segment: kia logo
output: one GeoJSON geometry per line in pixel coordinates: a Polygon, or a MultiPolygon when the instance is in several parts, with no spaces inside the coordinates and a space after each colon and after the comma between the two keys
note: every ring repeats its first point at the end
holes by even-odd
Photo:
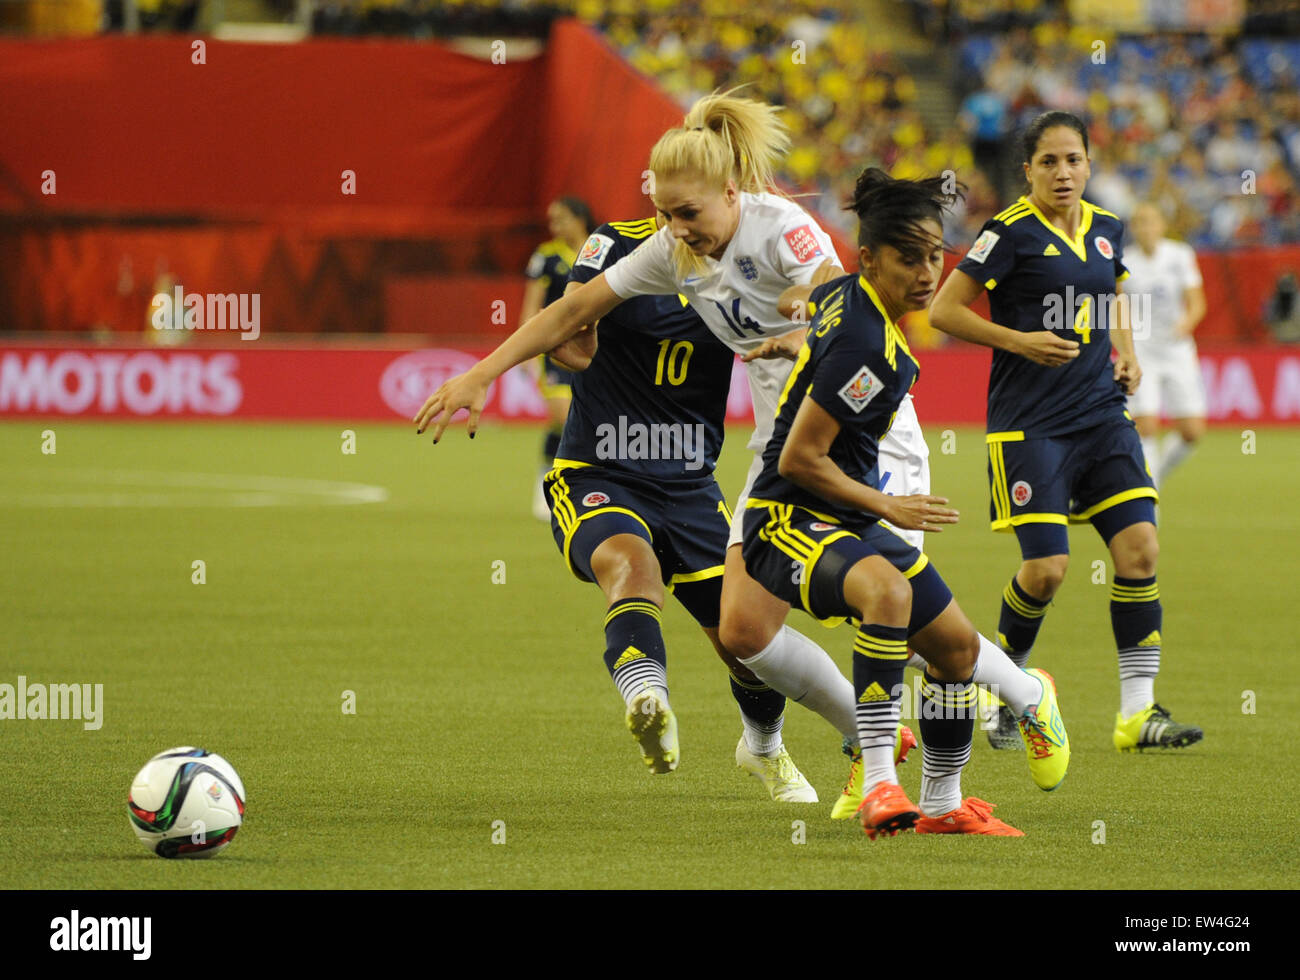
{"type": "MultiPolygon", "coordinates": [[[[407,353],[386,366],[379,383],[380,394],[386,404],[397,414],[410,419],[420,410],[427,399],[439,386],[452,377],[465,372],[477,362],[477,358],[460,351],[445,349],[436,349],[407,353]]],[[[489,400],[493,389],[489,386],[488,396],[489,400]]]]}

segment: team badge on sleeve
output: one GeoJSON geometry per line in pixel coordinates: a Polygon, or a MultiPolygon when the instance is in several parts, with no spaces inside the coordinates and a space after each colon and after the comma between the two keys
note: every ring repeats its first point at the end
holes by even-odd
{"type": "Polygon", "coordinates": [[[797,261],[803,263],[823,254],[822,249],[811,229],[811,225],[805,225],[784,234],[784,239],[791,249],[797,261]]]}
{"type": "Polygon", "coordinates": [[[1112,245],[1106,237],[1098,236],[1095,240],[1096,247],[1100,254],[1106,259],[1112,259],[1114,256],[1114,251],[1112,245]]]}
{"type": "Polygon", "coordinates": [[[977,239],[965,257],[974,262],[983,263],[992,250],[1000,239],[998,234],[990,230],[985,230],[977,239]]]}
{"type": "Polygon", "coordinates": [[[575,266],[585,266],[597,269],[601,268],[614,242],[612,238],[599,234],[592,234],[584,244],[575,263],[575,266]]]}
{"type": "Polygon", "coordinates": [[[860,413],[883,388],[883,384],[877,376],[867,367],[863,366],[838,392],[840,398],[856,413],[860,413]]]}

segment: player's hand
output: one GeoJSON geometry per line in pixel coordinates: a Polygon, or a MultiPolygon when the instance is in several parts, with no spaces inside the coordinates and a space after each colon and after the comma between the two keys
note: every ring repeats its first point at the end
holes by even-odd
{"type": "Polygon", "coordinates": [[[1079,355],[1079,342],[1063,339],[1051,331],[1036,331],[1020,335],[1018,349],[1014,352],[1038,364],[1051,367],[1056,367],[1064,365],[1079,355]]]}
{"type": "Polygon", "coordinates": [[[461,409],[468,409],[467,431],[471,439],[475,435],[487,396],[488,384],[480,380],[472,369],[466,373],[454,376],[442,384],[426,401],[413,420],[417,425],[417,434],[421,434],[429,425],[433,425],[433,443],[438,443],[453,415],[461,409]]]}
{"type": "Polygon", "coordinates": [[[771,359],[782,358],[793,361],[797,359],[799,352],[803,345],[807,333],[806,329],[799,329],[787,334],[776,337],[769,337],[764,342],[741,357],[742,362],[747,363],[760,359],[771,359]]]}
{"type": "Polygon", "coordinates": [[[580,372],[587,369],[595,355],[598,344],[595,326],[584,326],[578,333],[549,352],[549,357],[568,371],[580,372]]]}
{"type": "Polygon", "coordinates": [[[942,531],[943,525],[956,524],[959,519],[959,512],[945,506],[949,499],[930,495],[919,494],[906,496],[892,497],[888,513],[881,515],[898,529],[931,532],[942,531]]]}
{"type": "Polygon", "coordinates": [[[1138,389],[1142,375],[1142,370],[1135,356],[1119,354],[1113,365],[1115,381],[1121,384],[1126,395],[1134,395],[1138,389]]]}

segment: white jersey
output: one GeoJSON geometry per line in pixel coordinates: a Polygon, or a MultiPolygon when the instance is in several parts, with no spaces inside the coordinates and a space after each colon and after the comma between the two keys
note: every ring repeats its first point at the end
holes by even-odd
{"type": "Polygon", "coordinates": [[[1152,254],[1147,254],[1138,246],[1124,251],[1123,262],[1131,274],[1124,284],[1124,292],[1135,298],[1133,317],[1135,348],[1141,363],[1144,351],[1182,343],[1191,344],[1191,338],[1175,337],[1173,329],[1186,313],[1184,290],[1203,285],[1194,251],[1188,244],[1161,238],[1152,254]],[[1150,322],[1146,331],[1137,317],[1149,302],[1150,322]]]}
{"type": "MultiPolygon", "coordinates": [[[[739,223],[720,261],[704,256],[705,272],[680,275],[673,258],[675,240],[666,226],[604,272],[607,284],[623,300],[639,295],[682,294],[719,340],[738,353],[749,352],[771,336],[786,334],[798,327],[778,312],[778,298],[788,286],[808,283],[819,266],[829,260],[839,265],[832,241],[804,209],[792,201],[773,194],[739,194],[739,223]]],[[[794,364],[785,359],[763,359],[746,364],[756,426],[747,448],[760,451],[773,431],[778,399],[794,364]]]]}

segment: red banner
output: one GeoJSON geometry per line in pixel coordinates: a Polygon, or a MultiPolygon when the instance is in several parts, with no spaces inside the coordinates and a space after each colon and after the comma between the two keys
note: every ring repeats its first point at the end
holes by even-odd
{"type": "MultiPolygon", "coordinates": [[[[466,370],[485,350],[364,348],[294,348],[241,344],[216,348],[115,348],[28,346],[0,347],[0,417],[185,418],[393,420],[412,418],[427,397],[448,377],[466,370]]],[[[1282,347],[1208,351],[1200,356],[1211,421],[1295,424],[1300,418],[1300,351],[1282,347]]],[[[989,353],[966,349],[923,353],[921,378],[915,390],[918,415],[926,425],[983,423],[989,353]]],[[[486,418],[512,420],[542,419],[545,407],[529,369],[520,365],[493,384],[485,410],[486,418]]],[[[751,403],[742,365],[734,364],[727,418],[738,423],[751,420],[751,403]]]]}

